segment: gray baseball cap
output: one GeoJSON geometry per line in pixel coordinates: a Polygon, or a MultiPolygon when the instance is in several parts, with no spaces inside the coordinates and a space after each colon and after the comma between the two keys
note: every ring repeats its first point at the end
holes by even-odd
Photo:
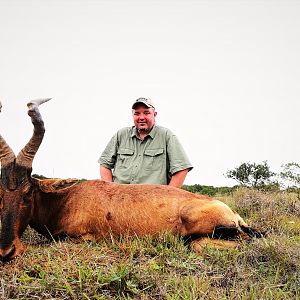
{"type": "Polygon", "coordinates": [[[132,108],[132,109],[136,109],[134,108],[139,104],[143,104],[149,108],[153,108],[153,109],[155,108],[154,105],[153,101],[151,99],[147,98],[139,98],[133,103],[132,108]]]}

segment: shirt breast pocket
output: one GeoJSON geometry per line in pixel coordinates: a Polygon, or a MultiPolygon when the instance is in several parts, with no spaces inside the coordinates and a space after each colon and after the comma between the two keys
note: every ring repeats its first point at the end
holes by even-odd
{"type": "Polygon", "coordinates": [[[130,166],[130,163],[132,159],[134,152],[132,149],[124,148],[122,148],[117,151],[118,156],[117,163],[118,167],[127,168],[130,166]]]}
{"type": "Polygon", "coordinates": [[[144,155],[145,170],[152,170],[154,171],[159,169],[163,167],[165,167],[165,161],[164,157],[165,157],[163,148],[158,148],[160,149],[149,149],[145,150],[144,155]]]}

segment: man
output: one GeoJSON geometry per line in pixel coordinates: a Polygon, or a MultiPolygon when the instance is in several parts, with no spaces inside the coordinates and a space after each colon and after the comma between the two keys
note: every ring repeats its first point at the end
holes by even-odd
{"type": "Polygon", "coordinates": [[[184,181],[188,172],[192,167],[183,149],[176,136],[168,129],[155,124],[155,119],[157,115],[153,102],[149,99],[145,98],[138,98],[132,106],[132,115],[135,126],[121,129],[114,135],[106,147],[98,161],[100,165],[100,171],[101,179],[105,181],[130,184],[144,183],[157,184],[166,184],[180,188],[184,181]]]}

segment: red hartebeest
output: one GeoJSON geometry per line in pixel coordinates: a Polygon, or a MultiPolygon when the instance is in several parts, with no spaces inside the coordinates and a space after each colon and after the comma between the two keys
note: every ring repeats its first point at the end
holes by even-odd
{"type": "Polygon", "coordinates": [[[154,235],[164,231],[168,231],[186,237],[194,237],[194,248],[198,249],[210,239],[219,247],[229,247],[238,245],[236,241],[228,241],[220,242],[219,238],[233,237],[241,233],[250,238],[254,236],[260,237],[260,233],[249,227],[239,215],[222,202],[202,195],[196,195],[180,189],[167,186],[142,184],[138,185],[125,185],[105,182],[100,180],[91,180],[83,182],[76,180],[60,180],[56,179],[40,180],[31,177],[33,159],[42,141],[45,130],[38,106],[49,99],[32,100],[28,105],[28,112],[34,127],[33,136],[27,144],[16,157],[0,134],[1,179],[0,184],[1,233],[0,254],[2,260],[11,260],[24,251],[20,240],[21,236],[28,225],[45,236],[57,238],[65,236],[94,240],[111,235],[133,234],[138,235],[154,235]]]}

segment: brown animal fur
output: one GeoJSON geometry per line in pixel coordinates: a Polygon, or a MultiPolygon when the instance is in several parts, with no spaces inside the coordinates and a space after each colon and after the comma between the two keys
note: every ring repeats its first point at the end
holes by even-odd
{"type": "MultiPolygon", "coordinates": [[[[138,235],[156,234],[164,230],[173,232],[175,234],[186,235],[190,234],[207,235],[211,234],[216,226],[234,226],[238,227],[240,223],[245,224],[240,217],[227,206],[221,202],[202,195],[196,195],[180,189],[157,185],[124,185],[104,182],[98,179],[81,183],[68,188],[49,193],[36,193],[35,204],[36,209],[33,216],[34,222],[33,226],[37,231],[41,231],[40,225],[51,228],[52,235],[56,236],[66,234],[72,237],[81,236],[96,239],[111,234],[120,235],[126,232],[138,235]]],[[[44,184],[42,180],[38,185],[44,184]]]]}
{"type": "MultiPolygon", "coordinates": [[[[141,235],[155,235],[163,231],[167,231],[183,236],[197,235],[197,241],[193,241],[193,248],[200,252],[201,245],[207,245],[207,236],[211,236],[217,227],[236,228],[237,232],[242,231],[241,227],[248,227],[241,217],[222,202],[215,200],[203,195],[196,195],[180,189],[158,185],[123,185],[96,180],[88,181],[54,192],[41,192],[36,194],[34,213],[30,225],[39,232],[47,236],[50,232],[53,237],[66,236],[94,240],[112,235],[119,236],[123,234],[141,235]]],[[[228,247],[237,246],[237,241],[227,241],[223,243],[216,240],[215,244],[219,249],[221,244],[228,247]]],[[[41,186],[45,189],[45,181],[35,181],[36,187],[41,186]]]]}

